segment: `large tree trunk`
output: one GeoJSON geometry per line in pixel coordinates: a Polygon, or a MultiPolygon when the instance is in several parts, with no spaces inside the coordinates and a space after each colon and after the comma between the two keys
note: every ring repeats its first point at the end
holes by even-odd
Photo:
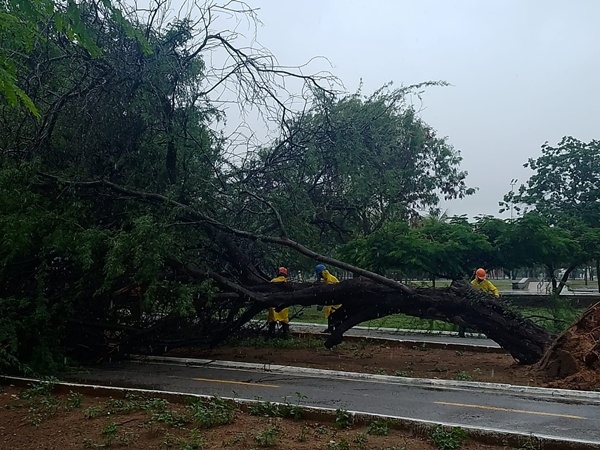
{"type": "Polygon", "coordinates": [[[472,328],[483,333],[507,350],[520,364],[531,364],[537,362],[542,356],[552,340],[550,333],[511,310],[500,300],[485,295],[463,282],[447,288],[409,288],[398,290],[384,286],[362,277],[345,281],[338,284],[309,286],[296,284],[262,286],[249,289],[263,292],[254,301],[279,309],[291,305],[337,304],[342,303],[343,307],[336,312],[334,317],[342,321],[326,342],[327,348],[341,343],[344,332],[362,322],[392,314],[401,313],[426,319],[437,319],[472,328]]]}

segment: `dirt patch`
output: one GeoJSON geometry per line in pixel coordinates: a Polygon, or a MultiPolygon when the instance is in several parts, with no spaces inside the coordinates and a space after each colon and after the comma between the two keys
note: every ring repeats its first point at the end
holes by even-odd
{"type": "MultiPolygon", "coordinates": [[[[385,424],[378,422],[376,427],[360,426],[339,430],[332,422],[320,423],[314,421],[255,416],[236,409],[221,409],[207,410],[208,406],[170,404],[164,400],[133,398],[122,400],[85,397],[78,394],[62,395],[39,393],[23,398],[24,392],[9,386],[0,395],[0,448],[15,450],[35,449],[56,450],[111,447],[137,449],[245,449],[266,447],[291,450],[392,449],[431,450],[437,448],[430,440],[389,428],[386,435],[371,434],[373,430],[381,432],[385,424]],[[222,424],[214,424],[214,420],[224,415],[225,419],[222,424]]],[[[507,448],[468,441],[459,448],[467,450],[497,450],[507,448]]],[[[442,435],[442,439],[450,440],[450,435],[442,435]]]]}
{"type": "Polygon", "coordinates": [[[555,341],[550,347],[542,359],[536,366],[536,370],[540,373],[555,380],[548,384],[554,387],[573,389],[596,390],[600,389],[600,302],[587,310],[578,321],[573,324],[561,335],[555,341]]]}
{"type": "MultiPolygon", "coordinates": [[[[543,376],[527,367],[517,365],[512,357],[507,353],[482,353],[474,351],[459,351],[429,347],[425,344],[416,346],[397,343],[370,343],[366,340],[352,343],[346,342],[329,351],[319,345],[311,345],[311,348],[289,348],[302,345],[300,338],[293,338],[291,343],[261,341],[257,346],[225,346],[211,350],[196,348],[179,349],[170,351],[167,356],[213,359],[268,364],[275,364],[324,369],[423,378],[446,379],[514,384],[528,386],[547,386],[547,381],[543,376]],[[273,347],[287,345],[288,348],[273,347]]],[[[312,337],[307,341],[319,344],[318,337],[312,337]]]]}

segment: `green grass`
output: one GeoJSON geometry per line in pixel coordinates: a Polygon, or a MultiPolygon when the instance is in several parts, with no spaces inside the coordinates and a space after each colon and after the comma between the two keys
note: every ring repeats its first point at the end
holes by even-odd
{"type": "MultiPolygon", "coordinates": [[[[405,329],[432,330],[457,331],[457,326],[442,321],[434,320],[421,319],[414,317],[401,314],[396,314],[377,319],[372,320],[359,324],[362,326],[367,326],[375,328],[382,327],[386,328],[405,329]]],[[[312,323],[326,324],[327,320],[323,316],[322,311],[318,311],[313,307],[311,308],[305,308],[301,317],[297,319],[298,321],[312,323]]]]}

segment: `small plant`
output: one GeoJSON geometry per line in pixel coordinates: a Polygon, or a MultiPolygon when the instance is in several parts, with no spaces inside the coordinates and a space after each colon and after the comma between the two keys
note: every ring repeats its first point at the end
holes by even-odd
{"type": "Polygon", "coordinates": [[[255,434],[254,439],[260,447],[274,447],[277,443],[277,439],[282,430],[276,427],[270,427],[266,429],[255,434]]]}
{"type": "Polygon", "coordinates": [[[84,417],[87,419],[92,419],[98,417],[102,414],[103,410],[100,406],[95,405],[87,408],[84,412],[84,417]]]}
{"type": "Polygon", "coordinates": [[[254,416],[277,417],[279,416],[279,405],[268,401],[261,401],[261,397],[256,397],[257,402],[253,404],[249,407],[249,413],[254,416]]]}
{"type": "Polygon", "coordinates": [[[309,427],[305,426],[304,425],[301,429],[297,439],[298,442],[306,442],[308,439],[308,433],[309,427]]]}
{"type": "Polygon", "coordinates": [[[51,378],[46,381],[36,382],[38,383],[29,384],[29,388],[19,393],[19,398],[25,400],[29,400],[37,397],[41,397],[50,395],[54,388],[56,379],[51,378]]]}
{"type": "Polygon", "coordinates": [[[68,395],[66,400],[65,409],[70,410],[77,408],[81,408],[82,404],[83,396],[81,393],[70,391],[68,395]]]}
{"type": "Polygon", "coordinates": [[[174,428],[180,428],[188,424],[191,420],[189,416],[181,413],[170,411],[165,411],[163,412],[157,413],[153,416],[153,420],[157,422],[164,423],[174,428]]]}
{"type": "Polygon", "coordinates": [[[379,369],[377,372],[377,374],[382,375],[387,375],[387,373],[386,369],[379,369]]]}
{"type": "Polygon", "coordinates": [[[394,371],[393,374],[394,376],[403,377],[410,377],[412,376],[412,372],[408,371],[394,371]]]}
{"type": "Polygon", "coordinates": [[[480,375],[482,371],[481,370],[480,368],[475,368],[473,371],[474,374],[479,375],[480,375]]]}
{"type": "Polygon", "coordinates": [[[140,409],[147,411],[165,411],[169,404],[168,400],[157,398],[151,398],[141,402],[140,409]]]}
{"type": "Polygon", "coordinates": [[[330,441],[327,445],[327,450],[347,450],[351,449],[349,443],[344,439],[342,439],[338,442],[334,441],[330,441]]]}
{"type": "Polygon", "coordinates": [[[536,441],[536,439],[532,436],[531,436],[527,438],[527,439],[519,448],[519,450],[537,450],[541,447],[540,446],[536,441]]]}
{"type": "Polygon", "coordinates": [[[342,408],[338,408],[337,410],[336,408],[336,415],[334,423],[337,428],[350,428],[352,424],[352,417],[348,411],[342,408]]]}
{"type": "Polygon", "coordinates": [[[367,433],[373,435],[385,436],[389,434],[389,430],[390,422],[386,420],[375,420],[369,424],[368,428],[367,433]]]}
{"type": "Polygon", "coordinates": [[[464,354],[464,352],[459,350],[457,350],[456,352],[455,350],[455,355],[458,356],[463,356],[464,354]]]}
{"type": "Polygon", "coordinates": [[[102,435],[107,436],[112,436],[116,435],[118,428],[117,424],[113,422],[110,422],[105,425],[102,430],[102,435]]]}
{"type": "Polygon", "coordinates": [[[103,435],[105,442],[105,446],[109,447],[115,439],[117,436],[118,427],[116,423],[112,422],[105,424],[101,432],[102,436],[103,435]]]}
{"type": "Polygon", "coordinates": [[[296,404],[290,404],[286,397],[284,405],[279,405],[279,411],[280,417],[290,418],[300,420],[303,416],[303,410],[300,405],[301,401],[306,400],[308,397],[298,392],[296,392],[296,404]]]}
{"type": "Polygon", "coordinates": [[[235,412],[235,407],[233,403],[229,403],[226,401],[217,397],[213,397],[209,402],[198,400],[192,400],[188,407],[191,413],[191,416],[198,425],[203,428],[211,428],[216,426],[228,424],[234,422],[235,412]]]}
{"type": "Polygon", "coordinates": [[[357,434],[354,439],[354,442],[359,450],[361,450],[365,449],[368,441],[368,437],[366,433],[360,432],[362,433],[357,433],[357,434]]]}
{"type": "Polygon", "coordinates": [[[181,450],[200,450],[204,449],[207,444],[207,441],[204,435],[203,435],[199,430],[195,429],[191,431],[189,441],[180,440],[179,444],[181,450]]]}
{"type": "Polygon", "coordinates": [[[452,450],[459,449],[468,436],[467,432],[463,429],[459,427],[450,428],[450,429],[438,425],[433,430],[430,437],[433,443],[438,450],[452,450]]]}
{"type": "Polygon", "coordinates": [[[242,432],[243,433],[238,433],[229,439],[225,441],[223,445],[226,446],[234,446],[237,448],[241,446],[239,444],[243,442],[246,438],[247,437],[246,433],[242,432]]]}
{"type": "Polygon", "coordinates": [[[175,444],[176,441],[174,436],[172,434],[168,433],[164,436],[162,443],[162,446],[169,449],[170,448],[172,448],[175,444]]]}
{"type": "Polygon", "coordinates": [[[471,375],[465,371],[460,371],[455,375],[454,379],[460,381],[472,381],[472,379],[473,379],[471,375]]]}
{"type": "Polygon", "coordinates": [[[116,439],[117,443],[121,446],[128,446],[135,442],[138,436],[134,433],[129,431],[126,431],[116,437],[116,439]]]}
{"type": "Polygon", "coordinates": [[[128,414],[139,409],[138,403],[136,400],[126,399],[114,399],[110,398],[106,403],[104,408],[107,414],[113,415],[122,414],[128,414]]]}
{"type": "Polygon", "coordinates": [[[315,433],[320,434],[327,434],[329,430],[324,426],[320,426],[316,428],[315,429],[315,433]]]}

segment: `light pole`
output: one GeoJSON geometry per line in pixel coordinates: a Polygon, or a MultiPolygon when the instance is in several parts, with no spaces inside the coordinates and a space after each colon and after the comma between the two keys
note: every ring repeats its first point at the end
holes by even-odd
{"type": "Polygon", "coordinates": [[[513,218],[513,206],[514,202],[513,198],[514,190],[514,186],[517,184],[518,180],[519,179],[513,178],[510,183],[511,187],[511,200],[510,211],[510,215],[511,221],[513,218]]]}
{"type": "MultiPolygon", "coordinates": [[[[517,183],[519,179],[513,178],[510,183],[511,187],[511,196],[510,213],[511,222],[513,218],[513,208],[514,202],[513,198],[514,192],[514,187],[517,183]]],[[[513,273],[511,269],[509,272],[509,276],[512,281],[513,277],[513,273]]]]}

